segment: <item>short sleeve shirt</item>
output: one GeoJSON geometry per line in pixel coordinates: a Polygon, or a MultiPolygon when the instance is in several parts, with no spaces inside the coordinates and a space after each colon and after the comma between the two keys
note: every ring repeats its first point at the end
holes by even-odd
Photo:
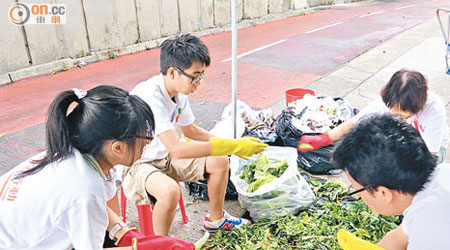
{"type": "MultiPolygon", "coordinates": [[[[416,115],[408,119],[408,122],[418,130],[425,142],[430,152],[439,152],[440,148],[443,147],[447,148],[449,140],[449,129],[447,123],[446,112],[444,104],[437,94],[436,94],[428,90],[428,95],[426,103],[423,110],[422,110],[416,115]]],[[[386,106],[381,97],[376,98],[372,103],[351,119],[356,124],[369,117],[374,114],[378,114],[391,113],[390,109],[386,106]]]]}
{"type": "Polygon", "coordinates": [[[434,250],[449,249],[448,239],[450,232],[450,215],[449,211],[450,205],[450,164],[444,163],[437,166],[430,180],[425,186],[423,190],[417,193],[413,200],[411,205],[404,211],[404,219],[402,223],[402,229],[409,239],[408,250],[434,250]]]}
{"type": "Polygon", "coordinates": [[[164,159],[168,154],[168,152],[164,145],[160,142],[157,136],[169,130],[174,130],[178,126],[187,126],[193,123],[195,119],[189,104],[188,96],[182,94],[178,94],[172,99],[169,95],[165,86],[163,76],[160,74],[138,84],[131,92],[131,94],[137,95],[147,103],[151,107],[155,120],[155,131],[156,137],[150,144],[145,147],[143,154],[139,162],[147,162],[155,160],[164,159]]]}
{"type": "MultiPolygon", "coordinates": [[[[19,179],[15,179],[16,174],[34,166],[31,159],[22,163],[0,177],[0,249],[85,249],[89,250],[102,249],[104,238],[104,233],[107,228],[108,218],[106,207],[106,203],[115,194],[109,190],[113,190],[115,183],[115,179],[107,178],[100,170],[87,161],[86,155],[82,155],[78,150],[72,148],[72,153],[63,160],[58,161],[46,166],[39,172],[19,179]]],[[[34,160],[42,158],[43,153],[32,158],[34,160]]],[[[93,157],[87,156],[97,164],[93,157]]]]}

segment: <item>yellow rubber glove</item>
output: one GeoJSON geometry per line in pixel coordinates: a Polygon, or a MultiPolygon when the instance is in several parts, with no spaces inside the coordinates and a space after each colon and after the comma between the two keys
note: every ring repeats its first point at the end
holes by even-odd
{"type": "Polygon", "coordinates": [[[211,144],[211,156],[228,155],[234,154],[237,156],[247,160],[254,154],[262,152],[268,145],[260,142],[260,140],[256,138],[250,137],[244,137],[237,139],[230,139],[215,137],[210,137],[209,140],[211,144]]]}
{"type": "Polygon", "coordinates": [[[338,243],[343,250],[363,250],[361,249],[368,250],[386,250],[368,241],[362,240],[346,230],[340,229],[337,234],[338,242],[338,243]]]}

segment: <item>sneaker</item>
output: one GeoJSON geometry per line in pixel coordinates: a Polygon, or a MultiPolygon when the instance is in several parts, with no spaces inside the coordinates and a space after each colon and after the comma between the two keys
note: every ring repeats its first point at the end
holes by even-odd
{"type": "Polygon", "coordinates": [[[204,224],[203,227],[205,231],[210,232],[215,232],[219,230],[231,230],[237,227],[240,227],[244,225],[249,225],[251,221],[242,218],[238,218],[231,215],[224,211],[224,215],[221,219],[213,221],[210,217],[209,213],[205,216],[204,220],[204,224]]]}

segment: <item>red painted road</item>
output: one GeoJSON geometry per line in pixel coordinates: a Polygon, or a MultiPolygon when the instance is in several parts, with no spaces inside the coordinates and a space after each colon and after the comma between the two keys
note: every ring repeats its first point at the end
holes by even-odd
{"type": "MultiPolygon", "coordinates": [[[[433,17],[437,7],[445,6],[446,0],[430,1],[407,0],[392,2],[380,2],[367,6],[344,7],[320,11],[307,15],[288,18],[239,30],[239,41],[238,55],[281,40],[285,41],[241,58],[238,64],[238,98],[255,108],[265,108],[281,99],[286,89],[304,86],[330,72],[369,49],[407,29],[433,17]]],[[[0,89],[0,134],[16,132],[45,121],[45,113],[51,101],[59,92],[76,87],[86,89],[99,85],[115,85],[129,90],[140,81],[147,79],[159,72],[159,50],[155,49],[100,62],[54,75],[45,75],[22,80],[0,89]]],[[[231,62],[222,62],[231,55],[231,32],[220,33],[201,37],[211,50],[212,63],[207,73],[208,79],[191,98],[201,100],[228,103],[231,98],[231,62]]]]}

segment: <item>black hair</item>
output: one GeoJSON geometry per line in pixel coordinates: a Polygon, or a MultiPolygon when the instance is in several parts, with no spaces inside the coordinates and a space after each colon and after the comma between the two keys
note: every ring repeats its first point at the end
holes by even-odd
{"type": "Polygon", "coordinates": [[[400,108],[405,111],[411,112],[412,114],[416,114],[424,108],[427,98],[427,93],[428,87],[426,78],[420,73],[416,71],[402,69],[398,71],[393,75],[389,81],[381,91],[381,95],[383,100],[387,107],[391,108],[399,105],[400,108]]]}
{"type": "Polygon", "coordinates": [[[102,153],[102,146],[109,140],[115,140],[127,142],[128,145],[134,146],[136,141],[136,136],[146,136],[147,133],[153,133],[154,127],[154,119],[153,114],[148,104],[137,96],[133,95],[129,95],[127,91],[113,86],[99,86],[87,91],[86,96],[79,99],[74,90],[64,91],[55,98],[49,108],[46,126],[46,155],[43,159],[36,162],[36,166],[22,173],[19,177],[37,173],[50,163],[63,159],[71,153],[71,147],[74,147],[82,153],[89,154],[100,157],[108,162],[102,153]],[[79,104],[67,115],[69,107],[74,101],[79,104]]]}
{"type": "Polygon", "coordinates": [[[209,51],[205,44],[197,37],[193,35],[189,34],[181,34],[172,38],[168,38],[161,44],[160,65],[160,70],[163,75],[167,75],[167,70],[171,67],[175,67],[182,70],[189,69],[192,65],[192,63],[197,61],[203,64],[207,67],[210,65],[210,58],[209,51]]]}
{"type": "Polygon", "coordinates": [[[337,168],[347,170],[350,176],[361,185],[367,186],[369,191],[372,192],[381,186],[404,193],[415,194],[421,190],[428,181],[436,165],[436,158],[429,151],[426,145],[416,129],[408,124],[403,120],[390,114],[376,115],[365,120],[358,125],[340,141],[333,153],[333,162],[337,168]]]}

